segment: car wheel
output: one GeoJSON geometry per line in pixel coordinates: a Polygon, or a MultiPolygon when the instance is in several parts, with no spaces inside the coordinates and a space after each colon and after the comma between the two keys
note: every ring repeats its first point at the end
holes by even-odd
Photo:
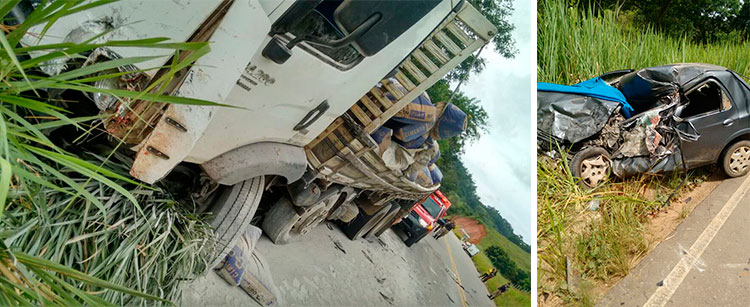
{"type": "Polygon", "coordinates": [[[212,214],[209,224],[214,228],[214,234],[217,246],[215,256],[211,259],[210,268],[214,267],[224,259],[227,254],[234,246],[238,239],[249,224],[257,209],[263,193],[264,181],[264,176],[258,176],[225,188],[211,207],[210,211],[212,214]]]}
{"type": "Polygon", "coordinates": [[[576,153],[569,164],[571,173],[575,178],[580,178],[580,184],[587,188],[594,188],[605,182],[608,178],[611,170],[610,165],[611,158],[609,153],[604,149],[600,147],[590,147],[576,153]]]}
{"type": "Polygon", "coordinates": [[[306,207],[295,207],[288,198],[283,197],[273,205],[264,218],[262,224],[262,228],[265,234],[276,244],[284,244],[296,241],[313,229],[326,219],[330,210],[338,198],[339,194],[336,192],[323,196],[316,204],[306,207]]]}
{"type": "Polygon", "coordinates": [[[738,177],[746,175],[750,170],[750,141],[744,140],[731,145],[724,153],[722,160],[723,171],[730,177],[738,177]]]}

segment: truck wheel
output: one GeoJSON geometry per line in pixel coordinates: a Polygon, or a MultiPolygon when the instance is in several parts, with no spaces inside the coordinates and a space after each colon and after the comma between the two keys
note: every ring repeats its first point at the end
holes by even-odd
{"type": "Polygon", "coordinates": [[[721,160],[722,162],[722,167],[727,176],[732,177],[738,177],[746,175],[750,170],[750,141],[746,140],[742,140],[732,145],[724,151],[724,155],[721,160]]]}
{"type": "Polygon", "coordinates": [[[363,236],[375,227],[378,222],[387,214],[392,206],[390,205],[384,205],[372,215],[368,215],[363,209],[359,208],[359,213],[355,219],[348,223],[341,225],[342,230],[350,240],[355,240],[363,236]]]}
{"type": "Polygon", "coordinates": [[[258,176],[225,188],[211,207],[210,212],[213,214],[209,223],[214,229],[214,234],[217,246],[217,252],[209,264],[211,269],[224,259],[226,255],[234,246],[237,240],[249,224],[257,209],[263,192],[264,184],[264,176],[258,176]]]}
{"type": "Polygon", "coordinates": [[[388,229],[391,227],[396,217],[399,212],[400,206],[396,205],[392,205],[390,210],[388,212],[365,236],[369,238],[374,237],[378,237],[388,229]]]}
{"type": "Polygon", "coordinates": [[[329,211],[338,198],[339,193],[330,193],[329,195],[323,196],[321,200],[312,206],[306,207],[295,207],[288,198],[283,197],[273,205],[264,218],[262,224],[262,228],[265,234],[276,244],[284,244],[295,241],[306,234],[325,220],[328,215],[329,211]]]}
{"type": "Polygon", "coordinates": [[[600,147],[590,147],[576,153],[569,164],[571,173],[573,177],[580,178],[580,184],[586,188],[594,188],[605,182],[608,178],[610,173],[610,164],[611,158],[609,153],[604,149],[600,147]]]}
{"type": "Polygon", "coordinates": [[[429,232],[426,232],[420,235],[407,238],[406,242],[405,240],[404,242],[407,247],[410,247],[418,242],[425,237],[426,237],[429,232]]]}

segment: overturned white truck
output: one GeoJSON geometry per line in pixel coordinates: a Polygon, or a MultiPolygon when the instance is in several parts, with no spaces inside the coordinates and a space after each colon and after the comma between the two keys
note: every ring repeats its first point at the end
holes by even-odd
{"type": "MultiPolygon", "coordinates": [[[[391,1],[277,1],[261,0],[169,1],[120,1],[61,18],[42,38],[30,37],[24,44],[134,39],[158,36],[177,42],[210,42],[211,51],[177,75],[163,93],[218,102],[238,108],[153,103],[94,95],[90,107],[111,115],[104,122],[107,132],[130,145],[134,159],[130,175],[148,183],[163,181],[191,182],[183,195],[210,213],[220,249],[213,261],[217,264],[250,222],[261,223],[265,233],[277,244],[293,241],[326,219],[340,221],[349,238],[380,234],[419,201],[437,189],[439,184],[422,185],[406,178],[405,172],[386,167],[378,145],[369,135],[488,41],[498,31],[482,14],[465,1],[435,0],[391,1]]],[[[156,49],[111,47],[84,55],[91,62],[134,56],[159,56],[141,65],[148,67],[164,65],[171,57],[156,49]]],[[[162,72],[157,70],[142,77],[95,83],[100,87],[137,89],[162,72]]],[[[22,1],[12,13],[20,20],[42,1],[22,1]]],[[[64,62],[42,68],[51,75],[65,70],[64,62]]]]}

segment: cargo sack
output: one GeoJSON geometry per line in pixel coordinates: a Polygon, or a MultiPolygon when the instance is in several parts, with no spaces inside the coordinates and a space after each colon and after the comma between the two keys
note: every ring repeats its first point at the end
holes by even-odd
{"type": "Polygon", "coordinates": [[[407,142],[415,140],[423,137],[422,143],[426,142],[426,136],[430,131],[432,127],[432,123],[426,124],[414,124],[402,125],[392,123],[390,120],[387,126],[393,128],[393,138],[399,141],[403,142],[407,142]]]}
{"type": "Polygon", "coordinates": [[[420,148],[424,145],[428,138],[426,134],[425,134],[413,140],[405,142],[398,139],[399,138],[394,138],[393,141],[395,142],[399,145],[407,149],[416,149],[420,148]]]}
{"type": "Polygon", "coordinates": [[[401,123],[407,124],[430,123],[434,123],[436,119],[436,108],[431,102],[425,92],[413,100],[403,108],[396,113],[391,119],[392,120],[401,123]]]}
{"type": "Polygon", "coordinates": [[[390,146],[393,133],[392,129],[385,127],[380,127],[371,134],[370,135],[373,139],[378,145],[378,156],[382,156],[385,150],[390,146]]]}
{"type": "Polygon", "coordinates": [[[441,182],[443,177],[442,173],[436,164],[432,164],[428,166],[428,167],[431,177],[433,184],[436,184],[441,182]]]}
{"type": "Polygon", "coordinates": [[[415,162],[414,157],[414,153],[393,142],[389,144],[387,148],[381,156],[386,167],[392,170],[397,171],[402,171],[406,169],[415,162]]]}
{"type": "Polygon", "coordinates": [[[458,135],[466,129],[468,121],[466,113],[456,106],[450,103],[441,102],[437,104],[438,113],[440,114],[435,125],[432,129],[430,135],[433,139],[438,140],[449,138],[458,135]]]}
{"type": "Polygon", "coordinates": [[[277,295],[278,291],[273,283],[272,277],[266,261],[262,256],[253,251],[262,230],[249,224],[248,228],[222,262],[220,266],[216,269],[216,273],[231,285],[242,288],[245,292],[262,306],[274,306],[278,305],[277,295]]]}
{"type": "Polygon", "coordinates": [[[429,164],[435,164],[439,159],[441,155],[441,153],[439,149],[439,145],[437,141],[431,138],[428,138],[427,142],[428,146],[429,149],[435,148],[435,153],[431,158],[429,162],[429,164]]]}
{"type": "Polygon", "coordinates": [[[422,186],[427,187],[432,186],[433,184],[429,169],[426,167],[414,172],[409,175],[409,179],[422,186]]]}

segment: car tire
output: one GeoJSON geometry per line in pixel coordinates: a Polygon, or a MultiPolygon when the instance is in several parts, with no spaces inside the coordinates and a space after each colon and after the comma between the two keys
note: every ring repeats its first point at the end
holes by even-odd
{"type": "Polygon", "coordinates": [[[214,234],[216,245],[216,251],[210,261],[210,268],[214,267],[220,263],[234,246],[237,241],[249,224],[257,209],[263,193],[264,183],[264,177],[260,176],[243,181],[231,186],[225,187],[210,209],[212,216],[209,223],[214,229],[214,234]]]}
{"type": "Polygon", "coordinates": [[[313,229],[326,219],[330,210],[338,198],[339,194],[335,191],[327,195],[323,195],[317,203],[306,207],[300,207],[294,206],[288,198],[284,197],[280,198],[270,209],[266,214],[262,223],[262,228],[265,234],[276,244],[285,244],[296,241],[313,229]]]}
{"type": "Polygon", "coordinates": [[[746,175],[750,170],[750,141],[745,140],[734,143],[725,150],[721,159],[722,170],[730,177],[740,177],[746,175]]]}
{"type": "Polygon", "coordinates": [[[383,206],[370,216],[361,208],[359,208],[359,213],[356,218],[349,222],[341,225],[341,229],[348,238],[352,240],[355,240],[363,236],[375,227],[378,222],[389,212],[391,205],[389,204],[383,206]]]}
{"type": "Polygon", "coordinates": [[[399,211],[400,206],[393,204],[391,208],[372,229],[364,236],[368,238],[378,237],[393,225],[393,223],[399,211]]]}
{"type": "Polygon", "coordinates": [[[588,147],[576,153],[573,157],[569,164],[571,175],[576,178],[581,186],[585,188],[595,188],[604,182],[609,178],[611,171],[611,156],[604,148],[598,147],[588,147]]]}

